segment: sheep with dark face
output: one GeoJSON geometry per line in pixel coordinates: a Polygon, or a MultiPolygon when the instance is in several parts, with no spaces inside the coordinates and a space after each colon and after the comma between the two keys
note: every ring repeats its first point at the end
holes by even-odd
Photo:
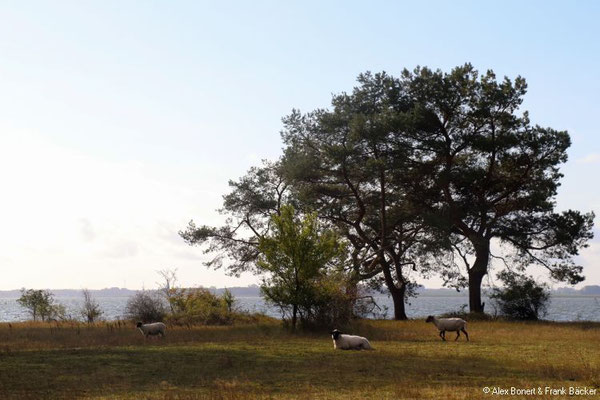
{"type": "Polygon", "coordinates": [[[439,335],[444,342],[445,340],[445,331],[453,331],[457,332],[457,335],[455,341],[458,340],[461,330],[465,335],[469,342],[469,337],[466,328],[466,321],[460,318],[437,318],[434,316],[428,316],[425,322],[433,322],[439,331],[439,335]]]}
{"type": "Polygon", "coordinates": [[[334,329],[331,333],[334,345],[334,349],[349,350],[373,350],[368,340],[363,337],[345,334],[336,329],[334,329]]]}
{"type": "Polygon", "coordinates": [[[141,322],[137,322],[136,326],[145,337],[152,336],[161,335],[161,338],[165,336],[166,325],[161,322],[152,323],[148,324],[144,324],[141,322]]]}

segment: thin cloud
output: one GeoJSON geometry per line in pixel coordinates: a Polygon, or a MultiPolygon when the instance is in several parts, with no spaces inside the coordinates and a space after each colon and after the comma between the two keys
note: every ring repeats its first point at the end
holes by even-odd
{"type": "Polygon", "coordinates": [[[589,154],[584,157],[577,159],[577,162],[583,164],[595,164],[600,163],[600,153],[592,153],[590,154],[589,154]]]}
{"type": "Polygon", "coordinates": [[[110,258],[126,258],[135,257],[139,252],[139,247],[137,243],[130,241],[124,241],[115,243],[102,253],[103,255],[110,258]]]}
{"type": "Polygon", "coordinates": [[[85,218],[80,218],[79,221],[80,226],[80,230],[79,231],[82,238],[85,242],[92,242],[96,238],[96,234],[90,220],[85,218]]]}

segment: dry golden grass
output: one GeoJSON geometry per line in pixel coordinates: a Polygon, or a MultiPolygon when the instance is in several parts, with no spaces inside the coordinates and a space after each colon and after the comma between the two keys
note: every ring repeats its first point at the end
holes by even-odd
{"type": "MultiPolygon", "coordinates": [[[[422,321],[363,321],[355,326],[352,333],[367,336],[376,350],[359,352],[334,351],[327,332],[292,335],[281,329],[277,322],[266,320],[260,324],[220,327],[170,328],[164,340],[158,338],[144,339],[133,325],[103,324],[94,325],[29,323],[0,324],[0,399],[75,398],[116,399],[270,399],[286,398],[303,399],[389,399],[406,398],[447,399],[524,398],[528,397],[484,395],[481,389],[495,386],[511,388],[578,386],[592,388],[600,388],[600,323],[529,323],[477,321],[468,324],[471,341],[441,342],[433,326],[422,321]]],[[[562,397],[541,395],[535,399],[557,399],[562,397]]]]}

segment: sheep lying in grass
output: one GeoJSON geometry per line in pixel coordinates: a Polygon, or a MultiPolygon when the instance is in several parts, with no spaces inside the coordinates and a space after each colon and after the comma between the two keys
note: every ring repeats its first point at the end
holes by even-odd
{"type": "Polygon", "coordinates": [[[334,329],[331,333],[333,340],[334,345],[334,349],[351,350],[374,350],[367,339],[363,337],[345,334],[336,329],[334,329]]]}
{"type": "Polygon", "coordinates": [[[437,318],[433,316],[428,316],[426,320],[427,324],[432,321],[439,331],[439,335],[445,342],[445,331],[456,331],[457,335],[455,341],[458,340],[461,330],[465,335],[469,342],[469,337],[466,328],[466,321],[460,318],[437,318]]]}
{"type": "Polygon", "coordinates": [[[149,336],[161,335],[161,338],[165,336],[166,325],[161,322],[152,323],[148,324],[142,324],[142,322],[138,322],[136,326],[146,338],[149,336]]]}

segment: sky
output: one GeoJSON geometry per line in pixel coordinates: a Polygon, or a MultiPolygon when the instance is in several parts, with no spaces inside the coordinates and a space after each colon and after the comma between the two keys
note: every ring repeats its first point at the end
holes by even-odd
{"type": "MultiPolygon", "coordinates": [[[[201,249],[186,245],[177,233],[192,219],[198,224],[219,224],[222,219],[217,212],[230,179],[236,179],[263,159],[276,159],[281,153],[281,118],[295,108],[306,111],[329,106],[332,94],[351,90],[359,72],[384,70],[393,75],[420,65],[445,71],[469,61],[482,72],[492,68],[499,77],[526,77],[529,87],[522,109],[529,110],[532,123],[569,131],[573,142],[557,199],[557,210],[572,209],[600,212],[600,189],[596,179],[600,164],[600,140],[597,119],[600,114],[600,2],[592,1],[455,1],[388,1],[351,2],[345,1],[248,2],[154,1],[1,1],[0,11],[0,290],[26,288],[154,288],[159,279],[156,270],[176,268],[182,286],[241,286],[258,282],[255,276],[228,277],[223,271],[206,270],[201,249]]],[[[600,236],[595,228],[596,237],[578,258],[588,279],[583,284],[600,284],[600,236]]],[[[425,285],[438,288],[441,282],[433,278],[425,285]]]]}

